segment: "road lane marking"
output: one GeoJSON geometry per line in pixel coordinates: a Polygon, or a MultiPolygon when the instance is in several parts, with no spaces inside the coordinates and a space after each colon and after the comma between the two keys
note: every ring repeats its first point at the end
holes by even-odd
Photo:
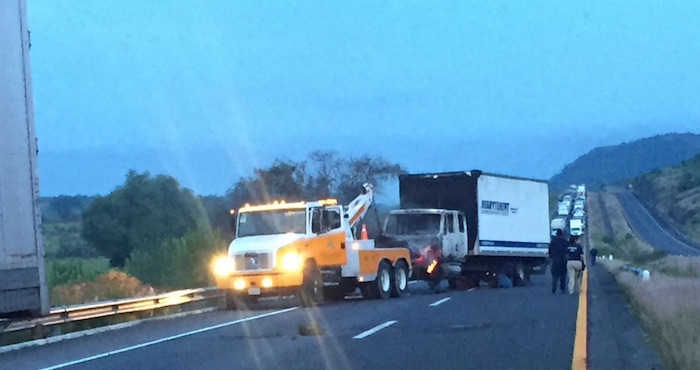
{"type": "Polygon", "coordinates": [[[181,338],[234,325],[267,317],[281,314],[298,309],[297,307],[280,310],[241,319],[208,327],[167,337],[120,349],[106,352],[96,355],[40,369],[43,370],[50,370],[59,369],[67,367],[122,353],[146,347],[181,338]]]}
{"type": "Polygon", "coordinates": [[[437,301],[429,305],[431,307],[435,307],[444,303],[452,299],[449,297],[448,297],[437,301]]]}
{"type": "Polygon", "coordinates": [[[388,321],[384,323],[366,331],[359,334],[353,337],[353,339],[362,339],[375,333],[396,323],[397,321],[393,320],[392,321],[388,321]]]}
{"type": "Polygon", "coordinates": [[[588,335],[587,316],[587,296],[588,274],[588,268],[583,273],[581,288],[581,292],[579,296],[579,300],[577,316],[574,349],[571,370],[587,370],[587,339],[588,335]]]}
{"type": "Polygon", "coordinates": [[[415,284],[419,282],[416,280],[411,280],[413,281],[409,281],[408,284],[412,284],[410,285],[415,284]]]}

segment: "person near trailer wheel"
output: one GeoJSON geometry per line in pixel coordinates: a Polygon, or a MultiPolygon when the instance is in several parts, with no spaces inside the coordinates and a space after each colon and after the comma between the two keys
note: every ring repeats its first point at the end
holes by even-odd
{"type": "Polygon", "coordinates": [[[550,243],[549,248],[550,268],[552,276],[552,293],[556,293],[557,284],[559,285],[562,295],[565,291],[566,287],[567,257],[567,250],[568,244],[563,235],[563,231],[557,228],[554,239],[550,243]]]}

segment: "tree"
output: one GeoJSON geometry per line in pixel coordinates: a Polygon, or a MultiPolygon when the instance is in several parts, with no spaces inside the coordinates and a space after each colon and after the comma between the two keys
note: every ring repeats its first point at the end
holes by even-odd
{"type": "Polygon", "coordinates": [[[246,203],[267,203],[276,200],[296,201],[304,199],[305,191],[306,167],[306,163],[297,163],[290,161],[285,161],[277,159],[270,167],[263,169],[256,169],[253,177],[245,178],[241,178],[228,193],[232,205],[237,208],[246,203]]]}
{"type": "Polygon", "coordinates": [[[365,155],[357,158],[351,158],[344,163],[341,171],[339,185],[336,191],[341,201],[345,203],[355,198],[361,189],[363,183],[369,183],[373,185],[378,193],[381,192],[381,186],[387,181],[407,172],[400,164],[392,163],[382,157],[372,157],[365,155]]]}
{"type": "Polygon", "coordinates": [[[355,198],[362,190],[362,185],[366,182],[371,183],[379,193],[383,183],[406,172],[399,164],[392,163],[382,157],[372,157],[367,155],[355,158],[343,159],[334,151],[316,151],[311,153],[306,161],[298,162],[285,161],[277,159],[269,168],[255,170],[254,176],[240,179],[228,193],[232,205],[237,208],[246,203],[265,203],[275,200],[283,199],[290,201],[308,199],[319,199],[329,197],[338,197],[341,202],[346,203],[355,198]]]}
{"type": "Polygon", "coordinates": [[[151,177],[148,172],[140,174],[132,170],[127,175],[125,184],[106,196],[95,199],[82,215],[83,224],[82,233],[83,237],[102,254],[110,259],[110,265],[114,267],[123,267],[134,250],[147,250],[156,246],[167,240],[182,237],[191,230],[206,227],[203,209],[190,190],[181,188],[174,178],[166,176],[151,177]]]}

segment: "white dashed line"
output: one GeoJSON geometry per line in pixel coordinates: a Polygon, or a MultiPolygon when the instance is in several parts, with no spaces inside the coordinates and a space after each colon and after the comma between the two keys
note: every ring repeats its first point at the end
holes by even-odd
{"type": "Polygon", "coordinates": [[[388,321],[384,323],[366,331],[359,334],[353,337],[353,339],[362,339],[375,333],[396,323],[398,321],[392,320],[394,321],[388,321]]]}
{"type": "Polygon", "coordinates": [[[448,297],[437,301],[429,305],[431,307],[435,307],[444,303],[452,299],[449,297],[448,297]]]}

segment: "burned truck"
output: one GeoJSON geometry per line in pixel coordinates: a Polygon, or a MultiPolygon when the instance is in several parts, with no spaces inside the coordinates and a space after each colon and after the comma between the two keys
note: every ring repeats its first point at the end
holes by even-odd
{"type": "Polygon", "coordinates": [[[543,273],[547,264],[549,236],[549,198],[547,181],[486,173],[478,170],[473,171],[403,175],[399,177],[400,209],[390,212],[383,229],[383,238],[393,241],[385,245],[401,245],[410,248],[414,268],[411,275],[418,280],[430,280],[446,278],[452,287],[461,277],[477,282],[504,271],[512,272],[516,283],[527,284],[531,275],[543,273]]]}

